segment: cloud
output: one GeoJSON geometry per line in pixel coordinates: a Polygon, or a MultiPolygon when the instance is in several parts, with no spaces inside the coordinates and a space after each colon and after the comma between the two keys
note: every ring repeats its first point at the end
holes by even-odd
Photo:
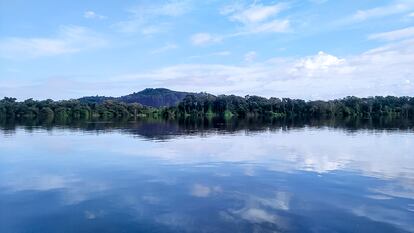
{"type": "Polygon", "coordinates": [[[267,32],[274,33],[286,32],[289,31],[290,23],[288,19],[281,20],[275,18],[279,13],[289,8],[289,5],[285,3],[279,3],[271,5],[254,4],[247,6],[238,4],[226,6],[220,10],[220,14],[228,16],[230,21],[241,23],[244,26],[241,30],[233,35],[234,36],[256,33],[263,33],[267,32]]]}
{"type": "Polygon", "coordinates": [[[159,8],[158,9],[154,9],[154,11],[161,15],[174,16],[178,16],[182,15],[186,13],[191,10],[190,2],[188,1],[173,1],[163,5],[159,8]]]}
{"type": "Polygon", "coordinates": [[[363,10],[359,10],[351,16],[348,20],[349,21],[354,22],[358,22],[368,20],[370,19],[383,17],[398,14],[403,13],[413,9],[414,5],[413,1],[397,1],[393,3],[388,5],[387,5],[369,9],[363,10]]]}
{"type": "Polygon", "coordinates": [[[84,12],[84,18],[91,19],[105,19],[108,17],[101,15],[100,15],[96,13],[93,11],[88,11],[84,12]]]}
{"type": "Polygon", "coordinates": [[[174,43],[167,43],[166,45],[151,51],[151,54],[155,54],[162,53],[168,51],[173,50],[178,48],[178,45],[174,43]]]}
{"type": "Polygon", "coordinates": [[[53,37],[26,38],[14,37],[5,38],[0,40],[0,56],[6,58],[15,59],[34,58],[46,56],[52,56],[64,54],[76,53],[85,50],[102,47],[107,45],[108,41],[100,35],[87,28],[78,26],[61,26],[57,35],[53,37]]]}
{"type": "Polygon", "coordinates": [[[248,29],[247,34],[254,33],[259,33],[266,32],[275,33],[288,32],[290,28],[290,24],[289,20],[272,20],[274,21],[267,22],[259,25],[251,26],[248,29]]]}
{"type": "Polygon", "coordinates": [[[266,5],[254,5],[244,8],[238,9],[234,9],[234,11],[230,12],[223,12],[224,14],[229,13],[231,13],[229,18],[233,21],[237,21],[240,22],[244,24],[249,24],[262,22],[267,19],[271,17],[276,15],[286,8],[286,4],[282,3],[277,3],[279,4],[264,6],[266,5]]]}
{"type": "Polygon", "coordinates": [[[164,16],[175,17],[183,15],[190,11],[192,7],[191,6],[191,2],[189,1],[171,1],[166,3],[160,4],[156,3],[148,4],[141,4],[130,7],[127,11],[131,13],[136,17],[145,17],[164,16]]]}
{"type": "Polygon", "coordinates": [[[219,51],[206,54],[202,55],[196,55],[188,57],[191,59],[202,58],[217,56],[221,56],[222,57],[231,55],[231,52],[229,51],[223,50],[225,51],[219,51]]]}
{"type": "Polygon", "coordinates": [[[310,75],[311,77],[314,73],[318,73],[322,71],[327,71],[331,70],[336,67],[341,67],[340,65],[344,64],[345,63],[345,59],[341,59],[332,55],[326,53],[322,51],[320,51],[317,55],[304,58],[297,61],[293,68],[292,72],[298,72],[302,74],[310,75]]]}
{"type": "Polygon", "coordinates": [[[191,1],[170,1],[170,2],[161,4],[157,3],[145,4],[144,3],[130,7],[127,11],[129,14],[129,18],[125,20],[116,23],[112,26],[122,32],[129,33],[134,33],[138,32],[143,34],[148,35],[156,33],[164,32],[169,29],[169,27],[171,24],[171,18],[178,17],[183,15],[189,12],[192,8],[191,1]],[[154,23],[155,20],[158,23],[154,23]]]}
{"type": "Polygon", "coordinates": [[[195,45],[199,46],[200,45],[204,45],[219,42],[221,41],[221,38],[217,36],[209,34],[210,33],[199,33],[192,35],[190,39],[192,44],[195,45]]]}
{"type": "Polygon", "coordinates": [[[257,55],[258,54],[254,51],[251,51],[247,53],[244,55],[244,60],[247,62],[252,62],[256,59],[257,55]]]}
{"type": "MultiPolygon", "coordinates": [[[[322,51],[314,55],[302,57],[276,57],[266,60],[231,65],[223,64],[186,63],[161,67],[150,70],[107,76],[103,76],[98,79],[86,81],[85,76],[79,76],[62,79],[58,79],[55,83],[48,80],[25,81],[11,78],[0,79],[0,91],[2,96],[15,96],[19,98],[25,98],[30,96],[36,98],[52,98],[77,97],[85,95],[108,95],[119,96],[148,87],[163,87],[177,90],[194,92],[205,91],[214,94],[235,94],[243,96],[249,94],[257,95],[309,99],[328,99],[344,97],[350,95],[363,96],[388,95],[412,95],[414,91],[414,72],[412,65],[414,58],[414,38],[405,40],[391,41],[384,45],[359,54],[348,56],[340,56],[322,51]]],[[[243,61],[243,55],[239,60],[243,61]]]]}
{"type": "Polygon", "coordinates": [[[369,39],[383,40],[390,41],[404,39],[409,38],[413,38],[414,36],[414,27],[408,27],[402,29],[386,32],[369,35],[369,39]]]}
{"type": "Polygon", "coordinates": [[[139,80],[152,80],[152,85],[187,91],[206,91],[215,94],[236,94],[240,95],[253,94],[310,99],[329,99],[354,95],[360,96],[383,95],[411,95],[414,90],[414,71],[411,64],[414,59],[414,40],[409,40],[388,44],[354,56],[340,57],[322,51],[315,55],[299,58],[276,58],[250,64],[236,65],[204,64],[183,64],[165,67],[145,73],[130,74],[115,78],[116,80],[135,83],[139,80]]]}
{"type": "Polygon", "coordinates": [[[148,36],[161,33],[165,33],[171,29],[171,25],[172,24],[163,22],[159,23],[152,23],[143,19],[139,18],[136,18],[128,20],[119,22],[111,26],[113,27],[117,30],[123,33],[140,33],[144,35],[148,36]]]}
{"type": "Polygon", "coordinates": [[[234,22],[241,23],[242,27],[235,32],[222,35],[213,35],[209,33],[199,33],[192,35],[190,39],[193,45],[202,45],[219,42],[225,39],[259,33],[284,33],[290,31],[290,21],[286,19],[276,19],[275,17],[282,11],[288,8],[288,6],[285,2],[272,5],[267,5],[255,4],[248,6],[237,4],[229,5],[224,7],[220,10],[220,14],[228,16],[229,20],[234,22]]]}

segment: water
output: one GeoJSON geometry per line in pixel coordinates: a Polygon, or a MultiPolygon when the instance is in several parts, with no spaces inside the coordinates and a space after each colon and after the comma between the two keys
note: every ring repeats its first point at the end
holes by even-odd
{"type": "Polygon", "coordinates": [[[106,123],[86,123],[61,126],[3,126],[0,131],[0,233],[32,232],[37,233],[60,232],[414,232],[414,131],[411,125],[363,124],[287,124],[224,123],[217,122],[212,125],[192,125],[167,122],[137,122],[116,124],[106,123]]]}

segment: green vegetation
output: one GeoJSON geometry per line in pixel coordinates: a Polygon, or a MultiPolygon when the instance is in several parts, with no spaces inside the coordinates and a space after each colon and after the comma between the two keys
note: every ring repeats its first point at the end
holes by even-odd
{"type": "Polygon", "coordinates": [[[414,118],[414,98],[410,97],[395,97],[391,96],[383,97],[379,96],[366,98],[348,97],[342,99],[326,101],[307,101],[296,99],[282,98],[284,99],[274,98],[269,99],[257,96],[250,96],[242,97],[231,95],[227,96],[225,95],[215,96],[207,94],[199,95],[198,96],[190,95],[186,97],[179,103],[177,107],[172,107],[168,109],[169,115],[182,116],[214,116],[231,117],[235,116],[240,118],[264,116],[273,118],[288,117],[326,118],[335,117],[358,117],[367,118],[385,116],[410,118],[414,118]]]}
{"type": "Polygon", "coordinates": [[[387,117],[399,117],[414,120],[414,97],[371,97],[367,98],[347,97],[342,99],[326,101],[306,101],[298,99],[280,98],[265,98],[257,96],[250,96],[242,97],[231,95],[224,95],[216,96],[205,93],[200,93],[195,95],[190,94],[183,98],[176,106],[155,108],[142,105],[138,103],[125,103],[114,98],[100,101],[73,100],[57,101],[49,100],[37,101],[30,99],[20,102],[13,98],[6,97],[0,101],[0,120],[7,121],[37,119],[46,122],[58,121],[62,122],[76,120],[102,120],[144,118],[156,118],[173,119],[190,117],[195,118],[204,118],[221,117],[226,119],[235,118],[250,118],[255,117],[278,118],[290,117],[315,118],[352,117],[369,118],[386,116],[387,117]]]}
{"type": "Polygon", "coordinates": [[[141,104],[134,103],[128,104],[110,100],[105,101],[99,104],[95,103],[83,103],[78,100],[73,100],[57,101],[49,100],[37,101],[30,99],[21,102],[17,102],[15,98],[10,98],[6,97],[2,100],[0,100],[0,119],[7,120],[16,120],[39,119],[43,121],[51,121],[55,120],[61,122],[73,120],[91,120],[95,119],[104,120],[109,120],[114,119],[147,117],[158,118],[160,110],[155,108],[142,106],[141,104]]]}

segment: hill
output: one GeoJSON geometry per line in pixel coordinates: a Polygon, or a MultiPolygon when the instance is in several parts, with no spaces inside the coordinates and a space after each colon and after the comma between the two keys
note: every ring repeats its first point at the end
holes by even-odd
{"type": "Polygon", "coordinates": [[[146,106],[157,107],[162,107],[167,106],[165,107],[175,106],[188,95],[197,95],[199,94],[188,92],[183,92],[175,91],[164,88],[147,88],[139,92],[135,92],[131,94],[119,97],[93,96],[83,97],[79,99],[82,103],[101,103],[107,100],[114,100],[127,103],[139,103],[146,106]]]}
{"type": "Polygon", "coordinates": [[[139,92],[130,94],[128,95],[117,98],[119,101],[127,103],[139,103],[146,106],[158,107],[169,106],[175,106],[188,95],[194,95],[195,93],[184,92],[180,92],[167,89],[163,88],[148,88],[139,92]]]}

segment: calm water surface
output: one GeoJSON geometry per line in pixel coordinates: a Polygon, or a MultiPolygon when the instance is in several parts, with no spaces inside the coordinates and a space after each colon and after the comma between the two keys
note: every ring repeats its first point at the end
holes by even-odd
{"type": "Polygon", "coordinates": [[[0,233],[94,232],[414,232],[414,130],[397,128],[386,129],[315,126],[286,127],[282,125],[265,126],[215,127],[191,128],[167,123],[135,123],[122,125],[100,124],[85,124],[81,126],[29,127],[18,126],[0,128],[0,233]]]}

